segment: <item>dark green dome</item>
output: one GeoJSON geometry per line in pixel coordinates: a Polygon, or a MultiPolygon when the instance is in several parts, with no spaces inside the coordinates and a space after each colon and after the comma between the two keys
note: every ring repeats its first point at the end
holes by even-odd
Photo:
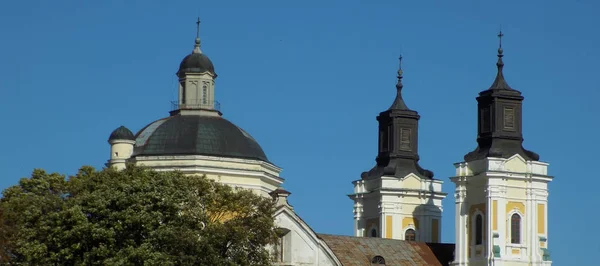
{"type": "Polygon", "coordinates": [[[137,133],[133,156],[185,155],[204,155],[237,158],[254,159],[268,162],[266,155],[255,139],[246,132],[229,121],[219,116],[183,115],[178,114],[152,122],[137,133]]]}
{"type": "Polygon", "coordinates": [[[117,140],[135,140],[135,137],[133,133],[127,128],[123,126],[120,126],[120,127],[114,130],[110,135],[108,141],[117,140]]]}

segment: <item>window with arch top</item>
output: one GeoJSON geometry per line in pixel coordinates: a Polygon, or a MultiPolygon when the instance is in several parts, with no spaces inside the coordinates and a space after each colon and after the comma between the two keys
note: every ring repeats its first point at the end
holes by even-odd
{"type": "Polygon", "coordinates": [[[483,218],[481,214],[477,214],[475,220],[475,245],[481,245],[483,242],[483,218]]]}
{"type": "Polygon", "coordinates": [[[202,104],[207,104],[207,89],[208,89],[206,84],[203,85],[202,94],[202,104]]]}
{"type": "Polygon", "coordinates": [[[407,229],[405,232],[405,240],[408,241],[416,241],[416,231],[413,229],[407,229]]]}
{"type": "Polygon", "coordinates": [[[377,237],[377,231],[374,227],[372,230],[371,228],[370,235],[372,237],[377,237]]]}
{"type": "Polygon", "coordinates": [[[519,214],[515,213],[511,216],[511,243],[514,244],[518,244],[521,242],[520,239],[521,233],[520,229],[521,225],[521,217],[519,214]]]}

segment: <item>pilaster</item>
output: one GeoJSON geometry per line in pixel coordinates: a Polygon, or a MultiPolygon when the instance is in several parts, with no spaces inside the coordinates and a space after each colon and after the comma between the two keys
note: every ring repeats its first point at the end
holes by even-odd
{"type": "Polygon", "coordinates": [[[456,244],[454,265],[550,265],[547,247],[547,185],[553,178],[546,173],[548,164],[536,161],[527,161],[518,154],[508,158],[487,158],[475,161],[456,164],[457,176],[450,178],[456,184],[456,244]],[[478,207],[482,201],[485,205],[483,233],[485,237],[483,241],[485,253],[481,258],[473,253],[473,235],[475,231],[473,223],[473,213],[468,211],[478,207]],[[513,215],[517,215],[516,221],[512,220],[513,215]],[[515,232],[515,239],[511,236],[515,232]]]}
{"type": "Polygon", "coordinates": [[[354,200],[355,236],[371,236],[372,219],[377,219],[378,236],[383,238],[398,239],[404,240],[406,230],[411,229],[415,230],[416,236],[415,241],[426,242],[441,242],[441,215],[442,211],[441,201],[447,195],[441,191],[442,181],[429,179],[423,179],[413,174],[400,179],[390,176],[385,176],[380,179],[370,180],[358,180],[353,182],[356,192],[348,196],[354,200]],[[432,219],[436,219],[435,224],[432,219]]]}

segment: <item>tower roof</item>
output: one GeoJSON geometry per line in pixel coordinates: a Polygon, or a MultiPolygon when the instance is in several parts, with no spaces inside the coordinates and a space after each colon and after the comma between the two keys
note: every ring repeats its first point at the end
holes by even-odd
{"type": "Polygon", "coordinates": [[[124,126],[120,126],[111,133],[109,137],[108,141],[117,140],[135,140],[134,134],[127,128],[124,126]]]}
{"type": "Polygon", "coordinates": [[[181,61],[179,69],[177,73],[179,75],[186,73],[203,73],[208,72],[216,76],[213,63],[211,61],[205,54],[201,53],[192,53],[188,55],[181,61]]]}
{"type": "Polygon", "coordinates": [[[503,35],[501,31],[498,35],[500,41],[499,50],[498,48],[497,74],[492,86],[488,89],[479,93],[478,102],[478,147],[464,156],[464,161],[470,161],[482,159],[488,157],[493,157],[508,158],[516,154],[518,154],[527,160],[539,160],[539,155],[522,147],[523,140],[522,127],[522,102],[524,98],[519,91],[510,87],[506,81],[503,72],[504,63],[502,59],[503,58],[502,39],[503,35]]]}
{"type": "Polygon", "coordinates": [[[399,59],[399,69],[397,73],[399,75],[397,76],[398,80],[396,86],[397,90],[397,94],[392,104],[388,110],[410,110],[404,101],[402,96],[402,92],[403,84],[402,85],[403,72],[401,62],[402,64],[402,56],[400,56],[399,59]]]}
{"type": "Polygon", "coordinates": [[[214,69],[214,66],[210,59],[201,51],[200,46],[199,29],[200,21],[198,18],[197,22],[197,36],[196,36],[194,48],[191,54],[188,55],[181,61],[179,69],[177,73],[179,75],[186,73],[203,73],[207,72],[210,73],[216,77],[217,76],[214,69]]]}
{"type": "Polygon", "coordinates": [[[402,60],[402,56],[399,57],[400,64],[398,72],[398,81],[396,85],[397,92],[394,101],[388,110],[381,112],[377,118],[379,125],[379,146],[378,155],[376,159],[376,166],[367,172],[362,173],[362,179],[371,179],[378,178],[382,176],[394,176],[400,178],[412,173],[422,178],[433,178],[433,172],[422,168],[419,164],[418,145],[418,122],[420,118],[419,113],[408,108],[402,97],[403,83],[402,85],[403,72],[401,64],[402,60]]]}
{"type": "Polygon", "coordinates": [[[505,35],[500,31],[499,35],[498,33],[499,41],[498,56],[498,60],[496,64],[497,66],[497,74],[495,79],[489,90],[507,90],[516,91],[510,87],[506,81],[503,74],[503,70],[504,64],[502,59],[504,55],[503,56],[502,41],[502,37],[505,35]]]}

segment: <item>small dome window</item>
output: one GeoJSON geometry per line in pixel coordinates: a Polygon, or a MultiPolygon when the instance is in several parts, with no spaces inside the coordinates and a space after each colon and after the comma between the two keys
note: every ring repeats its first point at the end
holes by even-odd
{"type": "Polygon", "coordinates": [[[373,257],[371,261],[371,265],[386,265],[385,263],[385,259],[381,256],[377,256],[373,257]]]}
{"type": "Polygon", "coordinates": [[[413,229],[407,229],[405,232],[405,240],[408,241],[415,241],[416,239],[416,231],[413,229]]]}

